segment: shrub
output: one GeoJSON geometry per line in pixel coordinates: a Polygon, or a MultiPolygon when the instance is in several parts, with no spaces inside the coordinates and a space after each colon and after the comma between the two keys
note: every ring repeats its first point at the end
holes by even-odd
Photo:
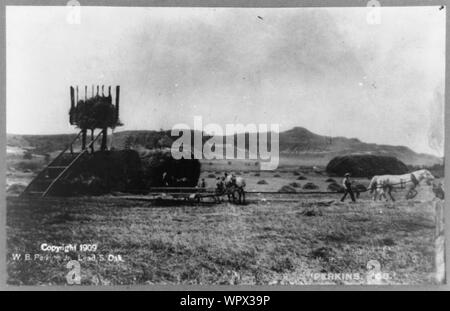
{"type": "Polygon", "coordinates": [[[336,183],[336,180],[332,178],[329,178],[325,180],[326,182],[335,183],[336,183]]]}
{"type": "Polygon", "coordinates": [[[302,186],[300,184],[296,182],[293,182],[289,184],[291,186],[295,188],[299,188],[302,186]]]}
{"type": "Polygon", "coordinates": [[[264,184],[268,184],[267,181],[263,180],[260,180],[256,183],[260,185],[264,184]]]}
{"type": "Polygon", "coordinates": [[[308,179],[304,176],[301,176],[297,177],[297,180],[304,180],[308,179]]]}

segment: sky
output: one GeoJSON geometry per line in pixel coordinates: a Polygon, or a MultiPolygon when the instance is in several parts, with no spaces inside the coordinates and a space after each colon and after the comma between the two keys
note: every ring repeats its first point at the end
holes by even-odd
{"type": "Polygon", "coordinates": [[[217,123],[225,129],[225,124],[278,124],[282,132],[298,125],[320,135],[357,138],[365,142],[407,146],[416,151],[442,156],[444,136],[445,22],[446,9],[439,10],[437,6],[423,7],[380,8],[380,24],[369,24],[367,20],[368,8],[145,8],[81,7],[79,24],[68,23],[69,7],[30,7],[12,6],[6,12],[7,68],[7,132],[17,134],[48,134],[77,132],[69,123],[70,94],[69,86],[78,85],[84,98],[84,85],[121,85],[120,118],[124,125],[117,130],[171,129],[176,124],[184,123],[193,126],[194,116],[201,116],[204,124],[217,123]]]}

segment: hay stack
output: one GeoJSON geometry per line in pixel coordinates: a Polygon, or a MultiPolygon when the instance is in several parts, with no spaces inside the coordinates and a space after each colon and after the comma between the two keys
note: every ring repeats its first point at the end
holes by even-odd
{"type": "Polygon", "coordinates": [[[117,116],[116,107],[112,103],[111,96],[101,96],[97,95],[86,100],[79,100],[76,106],[72,107],[70,111],[70,123],[77,126],[82,129],[93,129],[98,128],[102,129],[108,127],[113,128],[121,124],[117,116]]]}
{"type": "Polygon", "coordinates": [[[166,180],[169,186],[176,187],[195,187],[198,183],[201,165],[198,159],[183,159],[177,160],[173,158],[169,149],[159,149],[157,150],[141,150],[139,155],[142,163],[142,177],[145,188],[154,187],[160,187],[165,185],[163,178],[164,173],[166,173],[166,180]]]}
{"type": "Polygon", "coordinates": [[[357,184],[354,186],[352,186],[352,190],[356,192],[363,192],[367,191],[367,187],[361,184],[357,184]]]}
{"type": "Polygon", "coordinates": [[[293,187],[289,185],[286,185],[282,187],[277,191],[280,192],[296,192],[296,189],[293,187]]]}
{"type": "Polygon", "coordinates": [[[404,174],[408,172],[408,167],[402,162],[395,157],[374,155],[351,155],[335,157],[329,162],[326,168],[327,173],[334,176],[342,176],[346,173],[350,173],[354,177],[371,177],[375,175],[393,174],[394,175],[404,174]]]}
{"type": "Polygon", "coordinates": [[[311,182],[307,183],[303,186],[303,189],[310,190],[318,189],[319,187],[313,183],[311,182]]]}
{"type": "Polygon", "coordinates": [[[99,195],[114,192],[134,192],[142,188],[141,162],[139,156],[136,151],[130,150],[124,150],[120,151],[113,151],[97,152],[92,155],[82,157],[73,167],[65,178],[57,183],[52,191],[52,195],[68,196],[77,195],[99,195]]]}
{"type": "Polygon", "coordinates": [[[345,190],[343,186],[335,182],[333,182],[329,184],[327,188],[328,191],[335,192],[343,193],[345,190]]]}
{"type": "Polygon", "coordinates": [[[7,187],[6,193],[9,194],[18,195],[22,193],[26,187],[27,186],[21,183],[13,183],[7,187]]]}
{"type": "Polygon", "coordinates": [[[141,150],[139,154],[136,150],[126,150],[97,152],[93,154],[82,158],[74,166],[69,175],[55,185],[52,195],[66,196],[83,195],[99,195],[114,192],[144,193],[150,187],[160,187],[166,185],[163,181],[163,174],[165,171],[167,177],[170,182],[169,186],[173,186],[196,187],[200,174],[200,162],[196,160],[185,159],[177,160],[173,159],[169,150],[159,150],[141,150]]]}

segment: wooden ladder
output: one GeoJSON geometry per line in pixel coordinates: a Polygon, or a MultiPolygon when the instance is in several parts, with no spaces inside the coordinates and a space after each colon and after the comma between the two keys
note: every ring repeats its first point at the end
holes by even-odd
{"type": "Polygon", "coordinates": [[[85,148],[79,152],[73,152],[73,145],[80,137],[82,130],[78,134],[65,149],[38,174],[28,185],[21,194],[20,197],[29,196],[34,196],[43,197],[47,196],[58,181],[62,179],[73,166],[93,145],[101,135],[101,131],[97,135],[85,148]]]}

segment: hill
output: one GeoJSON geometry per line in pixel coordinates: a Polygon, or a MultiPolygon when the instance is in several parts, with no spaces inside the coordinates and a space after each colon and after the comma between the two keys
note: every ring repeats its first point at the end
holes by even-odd
{"type": "MultiPolygon", "coordinates": [[[[333,157],[351,154],[364,154],[392,156],[409,165],[423,165],[428,166],[443,162],[443,159],[429,154],[417,153],[407,147],[403,146],[382,145],[369,143],[365,143],[356,138],[336,137],[324,136],[316,134],[302,127],[297,127],[279,134],[279,145],[280,157],[289,161],[303,160],[308,159],[316,165],[326,165],[333,157]]],[[[118,149],[122,149],[128,147],[142,146],[149,149],[157,147],[170,147],[172,142],[177,138],[170,136],[170,131],[159,131],[144,130],[140,131],[125,131],[113,133],[113,146],[118,149]]],[[[34,148],[35,153],[41,154],[50,153],[64,148],[75,136],[75,134],[43,135],[23,135],[7,134],[7,143],[9,147],[34,148]]],[[[234,137],[245,135],[246,141],[248,141],[248,134],[238,134],[234,137]]],[[[203,136],[204,143],[210,136],[203,136]]],[[[234,140],[236,145],[237,139],[234,140]]]]}

